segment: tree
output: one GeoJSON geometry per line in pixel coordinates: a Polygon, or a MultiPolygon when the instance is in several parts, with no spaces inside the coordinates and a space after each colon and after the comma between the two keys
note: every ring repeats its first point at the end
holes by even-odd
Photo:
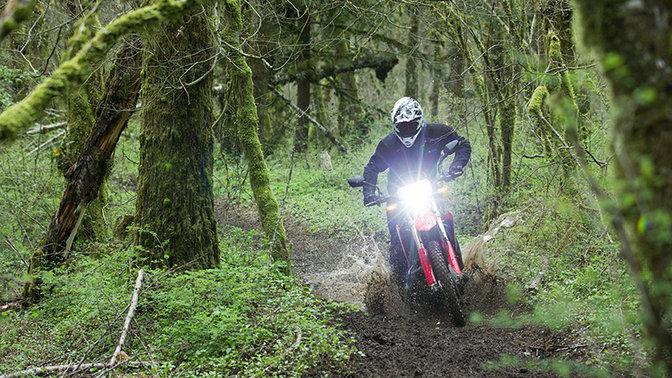
{"type": "MultiPolygon", "coordinates": [[[[76,161],[85,145],[89,134],[93,128],[96,120],[95,112],[103,94],[101,90],[103,84],[102,69],[91,74],[82,85],[76,85],[67,92],[66,99],[66,123],[67,131],[58,151],[58,165],[64,175],[76,161]]],[[[102,215],[106,202],[106,189],[103,181],[99,189],[97,198],[89,204],[79,227],[79,234],[90,240],[98,236],[105,236],[108,231],[102,215]]],[[[74,33],[69,40],[67,50],[63,58],[67,60],[78,51],[94,35],[94,29],[101,28],[97,13],[84,15],[73,29],[74,33]]],[[[78,15],[75,9],[71,9],[70,16],[74,18],[78,15]]]]}
{"type": "MultiPolygon", "coordinates": [[[[115,147],[122,132],[125,128],[137,102],[140,86],[141,57],[139,45],[132,39],[118,52],[105,82],[107,89],[101,102],[97,109],[95,122],[78,158],[65,175],[69,181],[60,203],[58,211],[54,216],[45,235],[40,242],[30,261],[29,274],[34,275],[39,269],[51,269],[60,265],[67,260],[71,246],[88,206],[96,199],[108,170],[115,147]]],[[[36,277],[36,282],[30,282],[25,286],[24,295],[34,300],[39,297],[39,277],[36,277]]]]}
{"type": "Polygon", "coordinates": [[[419,92],[418,87],[419,83],[418,78],[418,63],[414,54],[415,51],[420,48],[419,39],[419,30],[420,26],[419,21],[419,9],[415,4],[411,4],[406,8],[410,14],[410,27],[408,33],[407,41],[410,52],[406,61],[405,80],[405,96],[411,97],[417,99],[419,92]]]}
{"type": "Polygon", "coordinates": [[[672,165],[672,113],[672,77],[670,65],[672,54],[669,37],[672,33],[672,3],[666,0],[652,0],[632,3],[626,0],[576,0],[577,8],[583,31],[581,35],[584,42],[598,52],[612,89],[615,114],[612,143],[617,163],[616,170],[618,179],[616,201],[606,201],[605,209],[611,213],[614,225],[620,236],[623,254],[630,266],[640,294],[646,336],[655,346],[654,362],[669,375],[672,371],[672,293],[672,275],[672,175],[669,170],[672,165]]]}
{"type": "Polygon", "coordinates": [[[140,256],[153,265],[162,265],[190,269],[204,269],[219,266],[219,256],[212,186],[214,137],[213,132],[213,83],[212,68],[218,51],[214,39],[215,34],[211,20],[212,6],[186,13],[164,23],[158,30],[146,35],[146,56],[143,67],[142,89],[143,109],[141,118],[140,155],[135,223],[139,228],[135,235],[135,242],[144,248],[140,256]]]}
{"type": "Polygon", "coordinates": [[[266,165],[257,130],[258,124],[256,105],[254,101],[252,74],[245,58],[239,51],[240,42],[236,38],[242,29],[241,12],[241,3],[237,0],[226,0],[225,5],[225,17],[227,21],[227,25],[223,33],[223,38],[232,49],[231,85],[233,93],[233,106],[236,110],[234,121],[237,126],[241,145],[247,160],[251,186],[257,205],[263,229],[266,236],[271,243],[273,261],[285,262],[285,266],[281,270],[286,274],[290,274],[290,250],[287,246],[285,231],[279,212],[279,205],[271,188],[268,169],[266,165]]]}

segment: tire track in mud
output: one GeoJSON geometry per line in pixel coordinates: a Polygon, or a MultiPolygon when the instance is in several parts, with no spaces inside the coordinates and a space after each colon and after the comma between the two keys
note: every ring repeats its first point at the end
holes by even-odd
{"type": "MultiPolygon", "coordinates": [[[[530,371],[523,367],[508,367],[493,371],[491,362],[498,361],[505,355],[521,361],[554,358],[585,359],[585,350],[563,350],[562,346],[576,345],[572,336],[537,327],[526,327],[514,330],[467,323],[467,327],[455,328],[443,318],[416,312],[405,316],[406,309],[398,293],[389,285],[387,268],[384,255],[387,251],[379,246],[386,244],[373,236],[361,235],[353,241],[336,234],[308,232],[303,225],[291,220],[284,220],[289,241],[293,243],[293,271],[316,295],[325,299],[354,304],[360,311],[341,314],[339,327],[350,332],[357,341],[358,354],[353,355],[346,371],[330,376],[377,377],[400,376],[439,377],[465,376],[474,377],[543,377],[556,375],[548,371],[530,371]]],[[[470,280],[465,289],[465,314],[475,311],[488,316],[506,308],[503,283],[494,279],[470,280]]],[[[222,200],[215,200],[218,223],[236,226],[246,230],[261,229],[255,209],[228,206],[222,200]]],[[[308,375],[321,376],[331,371],[331,366],[319,366],[308,375]]]]}

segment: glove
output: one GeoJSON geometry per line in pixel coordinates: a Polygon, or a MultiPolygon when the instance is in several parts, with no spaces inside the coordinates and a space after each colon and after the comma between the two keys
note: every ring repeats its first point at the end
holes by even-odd
{"type": "Polygon", "coordinates": [[[374,202],[378,199],[376,195],[372,193],[365,193],[364,196],[363,202],[364,206],[371,206],[373,202],[374,202]]]}
{"type": "Polygon", "coordinates": [[[449,176],[454,179],[462,175],[463,174],[463,170],[462,167],[451,167],[449,171],[448,176],[449,176]]]}

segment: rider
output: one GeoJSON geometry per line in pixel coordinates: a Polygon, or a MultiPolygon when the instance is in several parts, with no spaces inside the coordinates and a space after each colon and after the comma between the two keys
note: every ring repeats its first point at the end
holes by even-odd
{"type": "MultiPolygon", "coordinates": [[[[396,193],[398,188],[423,178],[434,179],[437,174],[437,163],[442,152],[455,154],[447,175],[454,178],[463,174],[463,168],[470,159],[471,147],[467,140],[457,134],[453,128],[444,124],[425,122],[420,104],[414,98],[404,97],[396,102],[391,113],[391,120],[395,130],[380,141],[364,170],[365,181],[376,186],[378,174],[389,168],[388,179],[388,193],[396,193]]],[[[397,283],[401,284],[405,275],[406,258],[401,250],[396,228],[397,221],[395,212],[387,211],[388,226],[391,237],[390,261],[397,283]]],[[[449,238],[454,247],[459,264],[462,268],[461,251],[454,234],[454,226],[451,218],[443,221],[449,238]]],[[[373,187],[363,186],[364,206],[370,205],[377,199],[373,187]]]]}

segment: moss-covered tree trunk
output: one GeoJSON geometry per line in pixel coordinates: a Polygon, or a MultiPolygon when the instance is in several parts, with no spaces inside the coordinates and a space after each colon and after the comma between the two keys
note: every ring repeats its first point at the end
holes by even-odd
{"type": "Polygon", "coordinates": [[[282,269],[283,273],[290,274],[290,251],[287,245],[285,230],[279,215],[279,205],[270,186],[270,179],[257,131],[258,123],[256,106],[254,100],[252,74],[245,57],[237,53],[240,43],[237,38],[242,28],[241,11],[241,5],[239,0],[226,0],[224,16],[227,24],[223,37],[229,46],[233,46],[231,76],[232,98],[236,112],[234,119],[238,127],[241,145],[248,163],[251,187],[257,204],[262,225],[265,235],[272,243],[272,257],[274,261],[286,263],[282,269]]]}
{"type": "Polygon", "coordinates": [[[146,55],[143,65],[142,92],[143,107],[141,119],[140,150],[135,224],[140,228],[135,234],[135,243],[143,247],[141,255],[150,265],[164,265],[186,269],[204,269],[219,266],[219,253],[214,213],[213,178],[213,80],[212,69],[218,49],[213,37],[212,6],[205,6],[204,11],[200,9],[189,12],[164,23],[159,29],[146,35],[146,55]]]}
{"type": "Polygon", "coordinates": [[[570,73],[567,69],[562,56],[560,39],[552,31],[548,36],[548,56],[550,60],[544,84],[536,88],[530,99],[527,110],[533,120],[535,129],[542,140],[545,151],[550,159],[562,165],[564,176],[561,184],[566,192],[572,194],[576,192],[576,187],[574,182],[573,173],[577,167],[577,161],[572,155],[572,151],[568,148],[573,141],[577,140],[576,136],[579,128],[578,109],[576,98],[570,73]]]}
{"type": "Polygon", "coordinates": [[[617,201],[609,203],[606,210],[611,212],[623,245],[623,253],[629,262],[640,292],[646,336],[655,347],[654,361],[660,370],[654,375],[672,375],[672,127],[672,16],[672,2],[665,0],[651,0],[643,2],[634,2],[626,0],[576,0],[584,41],[598,52],[612,89],[615,114],[612,136],[619,181],[615,188],[617,201]]]}
{"type": "MultiPolygon", "coordinates": [[[[330,96],[331,88],[326,86],[323,82],[316,83],[311,91],[313,98],[312,102],[315,109],[314,114],[318,122],[328,130],[332,129],[328,118],[328,100],[330,96]]],[[[315,124],[311,123],[309,134],[310,141],[318,141],[318,145],[325,146],[329,144],[329,141],[324,132],[321,131],[315,124]]]]}

